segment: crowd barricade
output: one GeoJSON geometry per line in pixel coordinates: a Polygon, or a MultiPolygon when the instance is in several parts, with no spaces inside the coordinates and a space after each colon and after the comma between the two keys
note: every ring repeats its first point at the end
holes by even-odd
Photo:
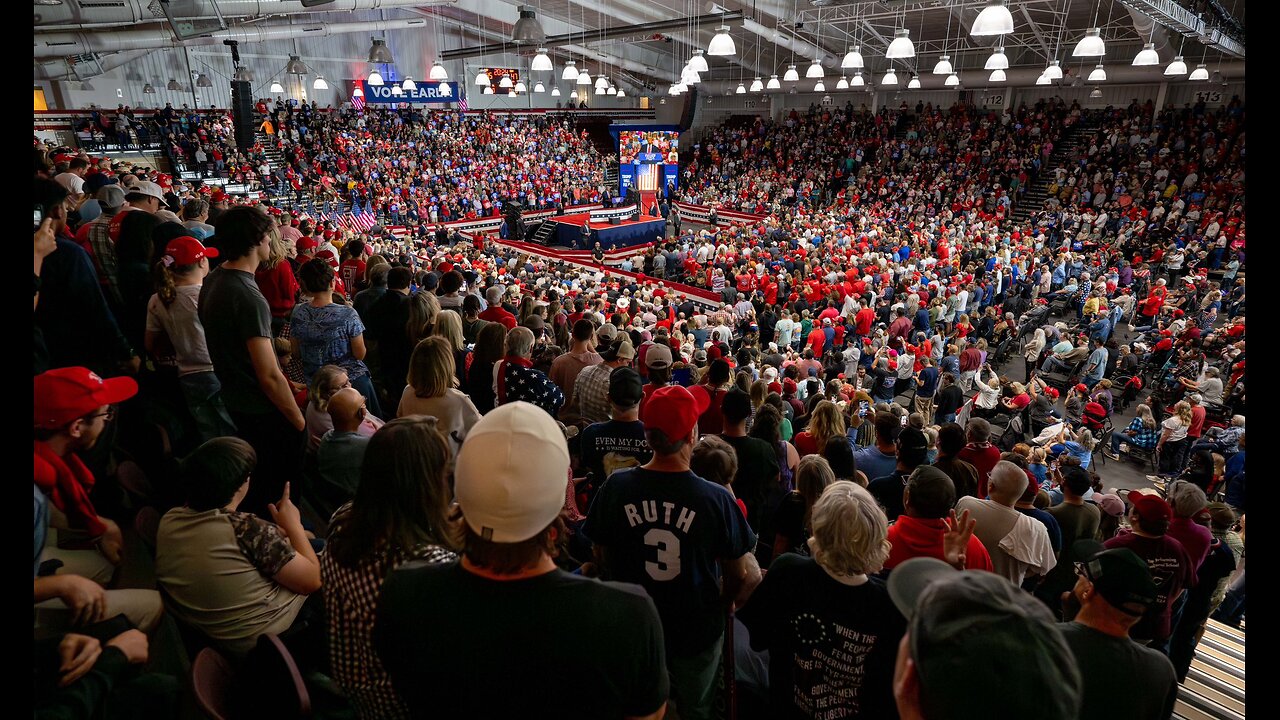
{"type": "MultiPolygon", "coordinates": [[[[704,224],[709,222],[710,207],[679,202],[673,202],[673,207],[680,217],[681,221],[691,221],[704,224]]],[[[756,223],[765,220],[767,216],[746,213],[716,208],[718,218],[722,221],[729,221],[739,223],[756,223]]]]}

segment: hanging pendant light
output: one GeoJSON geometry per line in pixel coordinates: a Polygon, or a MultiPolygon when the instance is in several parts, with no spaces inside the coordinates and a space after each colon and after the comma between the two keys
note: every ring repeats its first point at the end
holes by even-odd
{"type": "Polygon", "coordinates": [[[417,85],[410,76],[406,76],[401,85],[402,89],[406,91],[412,91],[417,89],[417,85]]]}
{"type": "Polygon", "coordinates": [[[613,96],[617,96],[617,88],[611,86],[606,89],[606,95],[613,96]]]}
{"type": "Polygon", "coordinates": [[[883,77],[881,81],[881,85],[897,85],[897,79],[896,74],[893,68],[890,68],[883,77]]]}
{"type": "Polygon", "coordinates": [[[575,101],[575,102],[579,100],[579,98],[578,94],[576,90],[572,90],[574,91],[571,91],[570,96],[571,101],[575,101]]]}
{"type": "Polygon", "coordinates": [[[855,45],[844,57],[841,63],[841,67],[845,69],[862,69],[864,66],[864,61],[860,51],[860,45],[855,45]]]}
{"type": "Polygon", "coordinates": [[[1009,65],[1007,57],[1002,46],[998,46],[988,58],[984,66],[985,70],[1003,70],[1008,69],[1009,65]]]}
{"type": "Polygon", "coordinates": [[[370,72],[370,73],[365,84],[372,86],[382,86],[384,82],[383,78],[379,72],[375,69],[370,72]]]}
{"type": "Polygon", "coordinates": [[[492,85],[484,87],[482,94],[487,95],[491,95],[495,94],[492,85]]]}
{"type": "Polygon", "coordinates": [[[917,74],[913,74],[912,78],[907,85],[908,89],[921,89],[921,82],[917,74]]]}
{"type": "Polygon", "coordinates": [[[806,78],[813,79],[819,79],[824,77],[824,70],[816,58],[813,61],[807,69],[806,74],[806,78]]]}
{"type": "Polygon", "coordinates": [[[687,65],[682,72],[681,79],[681,83],[685,85],[695,85],[701,83],[701,78],[699,73],[691,67],[687,65]]]}
{"type": "Polygon", "coordinates": [[[796,82],[800,79],[797,70],[796,65],[793,64],[788,66],[788,69],[784,75],[783,80],[786,82],[796,82]]]}
{"type": "Polygon", "coordinates": [[[948,87],[955,87],[959,85],[960,81],[957,74],[953,73],[948,76],[944,82],[944,85],[948,87]]]}
{"type": "Polygon", "coordinates": [[[240,66],[236,71],[233,79],[242,82],[254,82],[254,75],[251,70],[244,66],[240,66]]]}
{"type": "Polygon", "coordinates": [[[850,87],[865,87],[865,81],[862,75],[861,71],[856,71],[853,76],[850,82],[850,87]]]}
{"type": "Polygon", "coordinates": [[[948,55],[942,55],[932,70],[932,74],[939,75],[947,75],[953,73],[953,66],[948,55]]]}
{"type": "Polygon", "coordinates": [[[744,83],[740,82],[735,90],[735,94],[746,94],[747,90],[744,83]]]}
{"type": "MultiPolygon", "coordinates": [[[[150,83],[146,83],[142,91],[145,94],[156,94],[156,89],[150,83]]],[[[284,92],[282,87],[278,90],[274,89],[280,86],[278,82],[273,84],[271,92],[284,92]]]]}
{"type": "Polygon", "coordinates": [[[895,38],[888,47],[885,57],[888,59],[901,59],[910,58],[915,56],[915,49],[913,44],[909,37],[909,30],[904,28],[895,31],[895,38]]]}
{"type": "Polygon", "coordinates": [[[1106,73],[1103,64],[1099,63],[1090,74],[1087,79],[1088,82],[1101,82],[1106,81],[1106,73]]]}
{"type": "Polygon", "coordinates": [[[1166,76],[1175,76],[1184,75],[1188,73],[1187,66],[1182,55],[1177,55],[1173,60],[1166,68],[1163,74],[1166,76]]]}
{"type": "Polygon", "coordinates": [[[843,90],[849,88],[849,83],[847,79],[843,75],[839,80],[835,86],[837,90],[843,90]]]}
{"type": "Polygon", "coordinates": [[[448,73],[440,60],[436,60],[433,64],[429,72],[429,79],[435,81],[443,81],[448,79],[448,73]]]}
{"type": "Polygon", "coordinates": [[[989,78],[989,82],[1006,82],[1006,72],[1002,69],[995,69],[991,74],[989,78]]]}
{"type": "Polygon", "coordinates": [[[447,82],[441,82],[438,86],[437,90],[439,95],[443,97],[447,97],[451,96],[452,92],[451,87],[447,82]]]}
{"type": "Polygon", "coordinates": [[[762,92],[764,89],[764,84],[760,76],[755,77],[751,86],[750,87],[750,92],[762,92]]]}
{"type": "Polygon", "coordinates": [[[1133,66],[1155,66],[1159,64],[1159,56],[1153,43],[1146,43],[1143,48],[1135,57],[1132,63],[1133,66]]]}
{"type": "Polygon", "coordinates": [[[768,82],[767,86],[766,86],[768,90],[776,90],[781,88],[781,84],[779,80],[778,75],[773,74],[768,82]]]}
{"type": "Polygon", "coordinates": [[[626,97],[624,89],[620,88],[618,88],[616,92],[616,97],[619,98],[624,98],[626,97]]]}
{"type": "Polygon", "coordinates": [[[491,86],[491,79],[486,69],[481,69],[474,78],[474,84],[478,86],[491,86]]]}
{"type": "Polygon", "coordinates": [[[515,83],[514,88],[515,92],[521,93],[527,92],[527,87],[523,80],[520,80],[515,83]]]}
{"type": "Polygon", "coordinates": [[[313,90],[328,90],[329,86],[327,82],[322,76],[317,75],[317,76],[313,83],[313,90]]]}
{"type": "Polygon", "coordinates": [[[1101,98],[1103,94],[1100,88],[1094,87],[1088,96],[1091,98],[1101,98]]]}
{"type": "Polygon", "coordinates": [[[511,75],[504,75],[499,79],[498,87],[502,89],[509,89],[513,88],[514,84],[510,76],[511,75]]]}
{"type": "Polygon", "coordinates": [[[1044,72],[1043,71],[1044,76],[1051,80],[1060,80],[1064,76],[1060,65],[1060,61],[1055,59],[1046,68],[1044,72]]]}
{"type": "Polygon", "coordinates": [[[700,73],[709,72],[709,66],[701,49],[695,49],[688,63],[689,67],[700,73]]]}
{"type": "MultiPolygon", "coordinates": [[[[269,93],[283,93],[284,89],[282,85],[279,81],[273,81],[269,89],[269,93]]],[[[149,91],[154,93],[154,87],[149,91]]],[[[144,88],[144,92],[148,92],[145,86],[144,88]]],[[[150,87],[149,85],[146,87],[150,87]]]]}
{"type": "Polygon", "coordinates": [[[310,74],[309,68],[303,63],[297,55],[290,55],[290,59],[286,66],[285,72],[289,74],[298,75],[310,74]]]}
{"type": "Polygon", "coordinates": [[[818,80],[815,85],[814,92],[825,92],[825,85],[822,80],[818,80]]]}
{"type": "Polygon", "coordinates": [[[509,89],[507,93],[507,97],[510,98],[516,98],[517,96],[517,92],[513,89],[509,89]]]}
{"type": "Polygon", "coordinates": [[[601,75],[596,78],[594,85],[594,87],[598,89],[603,88],[607,88],[609,83],[605,76],[601,75]]]}
{"type": "Polygon", "coordinates": [[[678,89],[677,84],[671,84],[668,90],[668,94],[674,96],[678,96],[680,93],[678,89]]]}
{"type": "Polygon", "coordinates": [[[1014,24],[1012,14],[1006,6],[1005,0],[989,0],[988,6],[983,9],[971,27],[970,34],[975,37],[979,37],[1010,34],[1014,31],[1014,24]]]}
{"type": "Polygon", "coordinates": [[[591,86],[592,81],[585,67],[577,74],[576,84],[579,86],[591,86]]]}
{"type": "Polygon", "coordinates": [[[404,93],[400,86],[396,85],[393,85],[390,92],[392,96],[397,97],[402,97],[404,93]]]}
{"type": "Polygon", "coordinates": [[[561,77],[562,80],[576,80],[578,76],[579,72],[576,67],[576,63],[572,60],[565,61],[565,65],[561,77]]]}
{"type": "Polygon", "coordinates": [[[533,93],[545,93],[546,91],[545,87],[543,83],[539,81],[535,85],[533,89],[533,93]]]}
{"type": "Polygon", "coordinates": [[[1199,63],[1195,70],[1189,75],[1188,80],[1193,81],[1206,81],[1210,79],[1210,76],[1205,63],[1199,63]]]}
{"type": "Polygon", "coordinates": [[[360,86],[356,85],[353,90],[352,95],[354,97],[364,97],[364,92],[360,86]]]}
{"type": "Polygon", "coordinates": [[[554,66],[548,54],[547,48],[543,47],[537,49],[537,54],[533,59],[530,66],[531,71],[554,71],[554,66]]]}
{"type": "Polygon", "coordinates": [[[709,44],[707,54],[713,56],[732,56],[736,54],[736,45],[729,33],[729,27],[725,25],[721,25],[717,30],[715,35],[709,44]]]}
{"type": "Polygon", "coordinates": [[[385,39],[371,38],[371,45],[368,57],[367,62],[374,64],[394,64],[394,59],[391,52],[387,46],[385,39]]]}
{"type": "Polygon", "coordinates": [[[558,87],[558,86],[553,85],[550,95],[553,97],[560,97],[562,94],[558,87]]]}
{"type": "Polygon", "coordinates": [[[1100,34],[1100,28],[1092,28],[1086,34],[1076,45],[1072,53],[1072,57],[1100,57],[1105,55],[1105,44],[1100,34]]]}
{"type": "Polygon", "coordinates": [[[1051,81],[1043,71],[1042,73],[1037,79],[1035,83],[1037,85],[1047,85],[1051,84],[1051,81]]]}
{"type": "Polygon", "coordinates": [[[208,76],[203,73],[200,73],[197,78],[195,82],[196,87],[207,88],[212,87],[212,83],[208,76]]]}
{"type": "Polygon", "coordinates": [[[513,27],[512,43],[540,43],[546,40],[546,35],[537,18],[535,8],[527,6],[518,6],[519,18],[513,27]]]}
{"type": "Polygon", "coordinates": [[[182,87],[178,84],[176,80],[171,78],[166,85],[166,89],[170,91],[181,91],[182,87]]]}
{"type": "Polygon", "coordinates": [[[598,95],[604,95],[606,94],[606,90],[604,88],[600,87],[596,87],[595,90],[595,94],[598,95]]]}

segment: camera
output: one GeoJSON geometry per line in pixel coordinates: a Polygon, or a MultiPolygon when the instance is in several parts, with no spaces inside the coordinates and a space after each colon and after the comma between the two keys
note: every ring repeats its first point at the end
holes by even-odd
{"type": "Polygon", "coordinates": [[[34,210],[34,230],[39,230],[39,229],[43,222],[45,217],[43,207],[40,205],[35,205],[34,210]]]}

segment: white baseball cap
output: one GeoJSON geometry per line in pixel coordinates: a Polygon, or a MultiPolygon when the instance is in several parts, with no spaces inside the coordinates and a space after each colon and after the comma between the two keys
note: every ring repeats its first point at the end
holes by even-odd
{"type": "Polygon", "coordinates": [[[486,415],[471,429],[461,447],[455,467],[455,493],[467,525],[483,539],[499,543],[518,543],[532,538],[553,522],[565,505],[570,458],[563,432],[547,412],[535,405],[525,402],[514,402],[497,407],[486,415]]]}
{"type": "Polygon", "coordinates": [[[153,197],[159,200],[163,206],[165,200],[164,195],[159,186],[154,183],[147,181],[140,181],[129,187],[126,196],[131,195],[141,195],[153,197]]]}

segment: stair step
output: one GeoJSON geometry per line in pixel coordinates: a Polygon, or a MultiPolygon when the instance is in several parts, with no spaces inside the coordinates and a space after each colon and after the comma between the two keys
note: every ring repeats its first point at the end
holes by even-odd
{"type": "Polygon", "coordinates": [[[1190,704],[1196,706],[1218,718],[1244,718],[1244,703],[1194,679],[1189,675],[1179,689],[1179,698],[1186,700],[1190,704]]]}
{"type": "Polygon", "coordinates": [[[1190,667],[1187,677],[1188,682],[1194,680],[1198,685],[1208,688],[1226,698],[1243,704],[1245,699],[1245,692],[1243,688],[1221,680],[1214,676],[1195,667],[1190,667]]]}
{"type": "Polygon", "coordinates": [[[1193,659],[1191,667],[1200,671],[1234,687],[1244,689],[1245,674],[1243,670],[1222,663],[1213,658],[1198,653],[1193,659]]]}
{"type": "Polygon", "coordinates": [[[1228,626],[1215,620],[1209,619],[1206,624],[1206,630],[1226,639],[1235,641],[1242,645],[1245,643],[1245,637],[1243,631],[1228,626]]]}
{"type": "Polygon", "coordinates": [[[1243,665],[1245,658],[1245,654],[1242,646],[1229,641],[1224,641],[1216,637],[1209,637],[1207,633],[1201,640],[1199,647],[1205,647],[1213,649],[1216,655],[1243,665]]]}

